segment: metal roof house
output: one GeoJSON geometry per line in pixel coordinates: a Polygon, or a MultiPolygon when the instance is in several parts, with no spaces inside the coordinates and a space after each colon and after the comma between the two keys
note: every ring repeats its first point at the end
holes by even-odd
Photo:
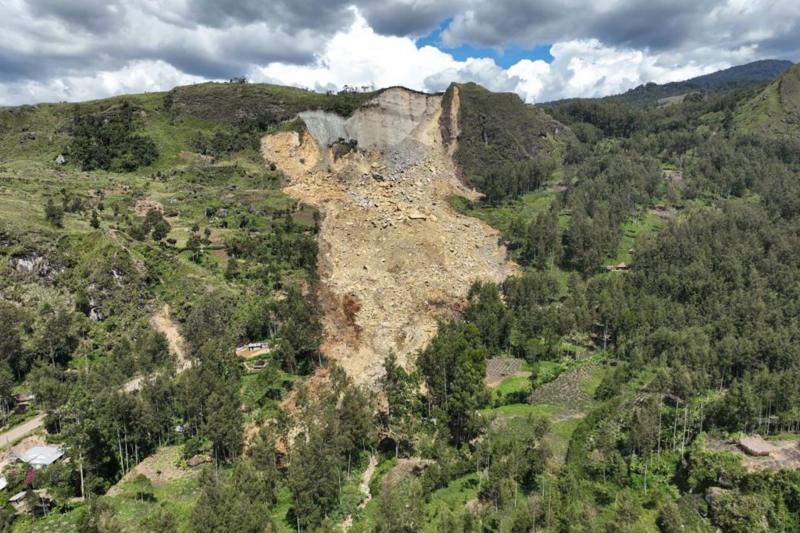
{"type": "Polygon", "coordinates": [[[55,446],[35,446],[21,453],[15,455],[19,460],[32,466],[37,469],[45,466],[49,466],[63,457],[64,453],[61,447],[55,446]]]}

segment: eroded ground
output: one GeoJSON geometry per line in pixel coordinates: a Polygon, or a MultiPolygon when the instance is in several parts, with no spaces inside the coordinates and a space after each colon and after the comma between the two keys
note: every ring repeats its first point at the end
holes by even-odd
{"type": "Polygon", "coordinates": [[[372,383],[381,375],[383,359],[393,351],[406,366],[414,353],[423,348],[435,333],[437,320],[449,317],[461,309],[469,286],[476,280],[500,282],[515,271],[515,266],[507,261],[505,248],[499,244],[499,233],[483,222],[457,214],[448,204],[447,198],[454,194],[475,198],[475,193],[462,185],[440,134],[441,97],[392,88],[356,112],[345,126],[324,124],[325,116],[318,113],[309,118],[309,130],[320,132],[321,144],[309,133],[286,132],[263,138],[262,155],[282,169],[290,181],[284,191],[301,202],[316,206],[323,215],[320,228],[320,278],[325,332],[324,355],[336,360],[357,382],[372,383]],[[342,146],[326,146],[332,132],[344,131],[369,148],[342,152],[342,146]],[[381,142],[364,142],[370,138],[381,142]]]}

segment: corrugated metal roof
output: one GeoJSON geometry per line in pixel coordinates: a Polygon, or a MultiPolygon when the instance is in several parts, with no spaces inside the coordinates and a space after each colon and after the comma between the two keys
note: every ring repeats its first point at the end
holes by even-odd
{"type": "Polygon", "coordinates": [[[16,456],[20,459],[20,460],[33,466],[44,466],[52,464],[64,455],[63,451],[60,447],[54,446],[35,446],[16,456]]]}

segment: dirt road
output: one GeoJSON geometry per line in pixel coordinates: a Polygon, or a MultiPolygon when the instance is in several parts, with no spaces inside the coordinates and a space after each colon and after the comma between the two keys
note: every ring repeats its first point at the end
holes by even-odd
{"type": "Polygon", "coordinates": [[[41,414],[0,434],[0,449],[4,448],[26,436],[30,435],[43,425],[46,414],[41,414]]]}
{"type": "MultiPolygon", "coordinates": [[[[165,304],[163,308],[151,318],[151,323],[154,328],[162,332],[167,338],[171,350],[177,358],[177,371],[179,374],[191,366],[186,356],[184,348],[184,340],[180,334],[177,324],[170,317],[170,307],[165,304]]],[[[0,449],[5,448],[10,444],[34,432],[43,425],[45,414],[41,414],[0,434],[0,449]]],[[[136,376],[122,386],[122,390],[129,393],[139,390],[144,380],[143,376],[136,376]]]]}

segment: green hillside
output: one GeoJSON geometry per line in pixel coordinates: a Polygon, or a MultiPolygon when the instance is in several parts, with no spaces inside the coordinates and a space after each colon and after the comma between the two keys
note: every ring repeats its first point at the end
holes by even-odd
{"type": "MultiPolygon", "coordinates": [[[[503,198],[516,197],[537,188],[549,178],[549,174],[560,161],[560,154],[564,144],[574,138],[569,130],[542,110],[524,103],[517,94],[509,93],[494,93],[474,83],[450,85],[444,96],[444,109],[448,110],[456,86],[459,90],[458,145],[455,158],[466,182],[487,194],[489,200],[495,202],[503,198]]],[[[450,117],[444,112],[441,121],[445,139],[450,138],[450,117]]]]}
{"type": "Polygon", "coordinates": [[[795,65],[768,86],[758,95],[742,106],[735,119],[735,124],[738,130],[748,133],[765,133],[775,135],[795,135],[800,133],[800,65],[795,65]]]}

